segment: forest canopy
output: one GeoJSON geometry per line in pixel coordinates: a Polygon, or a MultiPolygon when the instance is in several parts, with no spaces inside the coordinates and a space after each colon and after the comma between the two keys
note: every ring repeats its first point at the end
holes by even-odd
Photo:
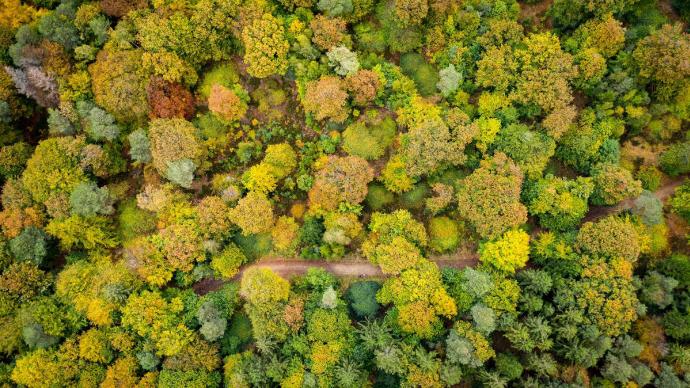
{"type": "Polygon", "coordinates": [[[307,387],[684,387],[690,382],[690,0],[0,0],[0,387],[307,387]]]}

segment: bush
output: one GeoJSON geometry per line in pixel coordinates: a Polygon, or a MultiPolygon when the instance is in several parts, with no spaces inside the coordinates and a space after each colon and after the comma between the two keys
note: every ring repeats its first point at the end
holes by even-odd
{"type": "Polygon", "coordinates": [[[348,289],[346,296],[350,304],[350,307],[355,314],[357,318],[372,318],[378,313],[380,306],[376,300],[376,294],[381,287],[380,283],[373,281],[360,281],[352,283],[348,289]]]}
{"type": "Polygon", "coordinates": [[[460,231],[457,222],[447,217],[435,217],[430,220],[428,229],[429,233],[429,247],[433,250],[440,253],[453,251],[459,246],[459,235],[460,231]]]}

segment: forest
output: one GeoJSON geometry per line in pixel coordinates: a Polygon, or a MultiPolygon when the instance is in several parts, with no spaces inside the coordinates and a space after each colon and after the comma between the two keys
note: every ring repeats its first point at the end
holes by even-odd
{"type": "Polygon", "coordinates": [[[0,387],[200,388],[204,387],[359,388],[427,387],[680,388],[690,384],[690,0],[0,0],[0,387]]]}

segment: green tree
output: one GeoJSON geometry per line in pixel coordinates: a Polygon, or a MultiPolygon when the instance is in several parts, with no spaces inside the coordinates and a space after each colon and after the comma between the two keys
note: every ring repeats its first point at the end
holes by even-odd
{"type": "Polygon", "coordinates": [[[519,168],[504,153],[496,153],[492,158],[483,160],[479,168],[461,181],[460,186],[457,190],[458,206],[463,217],[470,221],[479,234],[485,238],[497,237],[512,227],[518,226],[526,221],[527,210],[520,200],[520,194],[523,176],[519,168]]]}
{"type": "Polygon", "coordinates": [[[73,214],[87,217],[97,215],[95,214],[108,215],[114,213],[113,203],[113,199],[107,187],[103,187],[99,188],[94,182],[84,182],[75,187],[70,196],[70,204],[73,214]]]}
{"type": "Polygon", "coordinates": [[[527,195],[528,199],[527,203],[530,214],[538,216],[540,225],[553,230],[567,230],[575,227],[586,214],[588,210],[588,200],[594,188],[591,179],[579,177],[574,180],[547,175],[529,187],[527,195]]]}

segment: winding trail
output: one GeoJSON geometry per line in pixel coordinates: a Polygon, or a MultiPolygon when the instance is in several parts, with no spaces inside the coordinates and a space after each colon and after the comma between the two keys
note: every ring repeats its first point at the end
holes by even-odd
{"type": "MultiPolygon", "coordinates": [[[[276,257],[267,257],[251,264],[243,267],[233,280],[238,280],[248,268],[269,268],[281,276],[287,278],[306,273],[309,268],[322,268],[339,277],[381,277],[385,276],[380,270],[378,266],[372,264],[362,257],[351,255],[345,260],[329,262],[276,257]]],[[[474,266],[478,263],[478,254],[475,249],[464,249],[452,254],[431,256],[430,260],[434,261],[440,267],[462,268],[474,266]]],[[[627,199],[614,206],[591,206],[589,212],[582,222],[590,222],[600,218],[632,208],[634,204],[635,199],[627,199]]],[[[671,196],[676,188],[682,184],[687,177],[681,176],[666,183],[653,194],[663,202],[671,196]]],[[[206,279],[196,283],[193,287],[198,294],[204,294],[220,287],[225,281],[221,279],[206,279]]],[[[538,234],[540,230],[536,229],[533,234],[538,234]]]]}

